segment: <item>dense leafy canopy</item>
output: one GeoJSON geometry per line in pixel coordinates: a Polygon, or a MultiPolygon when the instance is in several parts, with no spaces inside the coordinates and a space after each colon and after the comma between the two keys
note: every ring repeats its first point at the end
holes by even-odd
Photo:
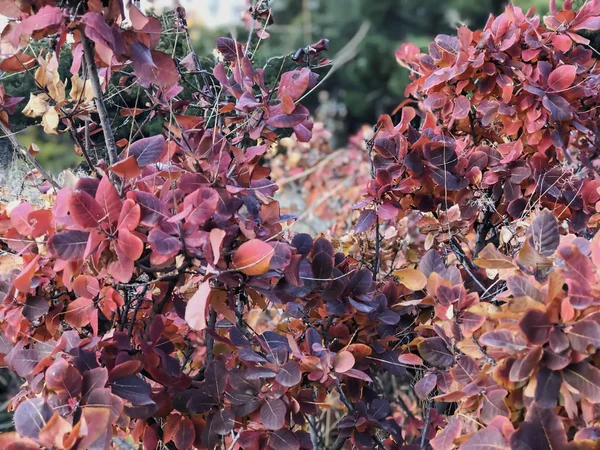
{"type": "MultiPolygon", "coordinates": [[[[118,1],[55,5],[51,2],[4,3],[0,12],[13,18],[2,34],[3,69],[33,76],[40,91],[32,92],[24,109],[50,133],[70,133],[92,169],[88,177],[66,177],[60,185],[38,165],[29,176],[44,194],[37,202],[24,199],[0,205],[0,357],[25,382],[12,402],[16,432],[0,435],[2,449],[66,449],[138,447],[264,449],[358,448],[509,449],[594,449],[598,443],[597,405],[600,401],[598,278],[600,274],[600,197],[597,164],[600,86],[596,61],[581,30],[600,30],[600,1],[592,0],[575,12],[569,0],[542,19],[511,5],[477,32],[461,26],[456,36],[438,35],[426,55],[407,43],[395,55],[413,76],[397,121],[382,115],[365,147],[370,175],[360,200],[353,233],[329,239],[291,231],[296,218],[282,213],[265,154],[287,132],[297,143],[311,142],[314,126],[302,100],[328,66],[325,40],[305,48],[294,69],[283,71],[272,86],[252,59],[272,20],[271,11],[260,4],[249,11],[251,35],[247,44],[223,36],[216,44],[222,60],[210,74],[192,52],[182,62],[156,47],[162,23],[118,1]],[[111,72],[121,72],[123,90],[140,84],[147,92],[127,113],[134,117],[149,111],[163,121],[160,135],[131,136],[115,142],[102,98],[111,72]],[[89,141],[79,139],[81,125],[105,139],[107,159],[93,159],[89,141]],[[56,73],[62,45],[72,46],[72,79],[64,81],[56,73]],[[33,56],[26,52],[30,39],[54,38],[55,49],[33,56]],[[185,83],[198,87],[190,99],[181,94],[185,83]]],[[[0,119],[5,129],[18,100],[4,95],[0,119]]],[[[177,27],[188,38],[184,11],[179,8],[177,27]]]]}

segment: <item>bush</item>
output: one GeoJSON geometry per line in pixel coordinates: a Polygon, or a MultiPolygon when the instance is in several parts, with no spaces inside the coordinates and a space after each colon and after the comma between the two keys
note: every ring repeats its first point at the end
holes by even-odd
{"type": "MultiPolygon", "coordinates": [[[[480,32],[461,27],[457,36],[439,35],[423,55],[415,46],[403,45],[396,57],[413,75],[406,93],[413,99],[398,112],[399,122],[382,115],[366,145],[370,171],[353,233],[329,239],[291,232],[295,218],[281,213],[265,157],[268,147],[293,132],[297,141],[310,142],[313,125],[301,101],[328,65],[324,40],[307,49],[292,70],[281,71],[274,84],[265,85],[263,69],[254,67],[252,52],[267,36],[272,17],[268,9],[251,8],[250,46],[222,37],[216,43],[222,60],[207,72],[192,51],[181,61],[156,48],[162,23],[130,6],[128,29],[118,9],[90,3],[19,10],[3,6],[3,14],[21,19],[8,25],[1,43],[15,54],[0,62],[0,69],[34,75],[39,91],[32,93],[24,111],[41,121],[46,133],[70,132],[91,170],[88,177],[67,176],[59,186],[27,149],[17,147],[35,168],[28,176],[44,193],[35,207],[26,200],[2,204],[0,219],[1,260],[0,356],[25,382],[12,402],[16,432],[0,435],[1,448],[233,448],[254,449],[372,448],[440,450],[598,448],[597,406],[600,401],[598,278],[600,273],[599,188],[596,160],[600,85],[594,56],[580,30],[600,30],[600,1],[593,0],[574,12],[569,1],[542,20],[511,5],[480,32]],[[144,137],[132,126],[130,137],[115,141],[103,99],[109,71],[120,71],[122,89],[146,88],[123,115],[161,122],[161,133],[144,137]],[[73,76],[67,84],[54,74],[67,33],[72,34],[73,76]],[[56,51],[36,56],[22,52],[29,39],[54,38],[56,51]],[[108,161],[94,158],[92,136],[103,141],[108,161]],[[197,86],[190,98],[181,95],[181,84],[197,86]],[[82,141],[78,130],[92,122],[82,141]]],[[[180,39],[189,39],[183,10],[179,9],[174,25],[180,39]]],[[[1,126],[8,132],[8,115],[16,101],[5,95],[1,126]]]]}

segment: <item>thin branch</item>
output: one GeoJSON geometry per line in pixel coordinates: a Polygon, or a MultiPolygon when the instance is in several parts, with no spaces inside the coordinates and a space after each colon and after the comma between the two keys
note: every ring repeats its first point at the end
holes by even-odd
{"type": "Polygon", "coordinates": [[[31,166],[33,166],[42,176],[46,180],[51,183],[54,188],[58,190],[60,186],[54,179],[39,163],[29,152],[17,139],[13,133],[8,129],[4,123],[0,122],[0,128],[3,132],[5,136],[10,140],[15,150],[16,150],[24,156],[31,166]]]}
{"type": "Polygon", "coordinates": [[[380,254],[381,240],[380,227],[379,218],[376,210],[375,234],[375,251],[373,267],[372,271],[373,273],[373,281],[377,281],[377,279],[380,269],[380,254]]]}
{"type": "Polygon", "coordinates": [[[473,342],[477,345],[477,346],[480,351],[484,356],[490,365],[494,366],[497,364],[494,358],[489,355],[486,350],[481,344],[478,339],[474,334],[472,337],[473,342]]]}
{"type": "Polygon", "coordinates": [[[104,135],[105,142],[107,149],[110,165],[116,164],[118,157],[118,152],[108,113],[106,108],[94,57],[94,50],[90,41],[86,36],[82,28],[80,29],[81,41],[89,78],[91,83],[95,101],[104,135]]]}
{"type": "Polygon", "coordinates": [[[133,334],[134,325],[136,320],[137,314],[142,304],[143,304],[144,298],[148,289],[148,284],[144,289],[139,298],[132,314],[132,316],[128,329],[128,336],[131,338],[133,334]]]}
{"type": "Polygon", "coordinates": [[[214,339],[212,335],[207,331],[211,330],[214,331],[216,325],[217,311],[210,307],[210,310],[207,324],[206,339],[206,363],[212,362],[213,357],[214,339]]]}
{"type": "Polygon", "coordinates": [[[469,120],[472,138],[473,138],[474,145],[477,146],[479,141],[476,133],[475,126],[475,116],[474,114],[471,110],[469,113],[469,120]]]}
{"type": "Polygon", "coordinates": [[[423,418],[424,420],[424,427],[421,436],[421,438],[419,450],[425,450],[426,448],[426,436],[428,429],[430,420],[431,406],[430,402],[428,400],[426,403],[426,411],[427,411],[423,418]]]}
{"type": "Polygon", "coordinates": [[[477,279],[473,271],[475,268],[474,264],[470,260],[465,254],[458,244],[454,237],[449,240],[450,246],[452,250],[456,257],[470,277],[478,286],[484,293],[486,290],[485,286],[477,279]]]}
{"type": "Polygon", "coordinates": [[[311,415],[308,415],[307,418],[309,424],[310,438],[314,450],[319,450],[320,448],[319,440],[318,431],[316,427],[316,423],[315,416],[311,415]]]}
{"type": "Polygon", "coordinates": [[[343,437],[340,433],[337,438],[335,442],[333,444],[331,448],[331,450],[341,450],[344,446],[349,436],[345,437],[343,437]]]}

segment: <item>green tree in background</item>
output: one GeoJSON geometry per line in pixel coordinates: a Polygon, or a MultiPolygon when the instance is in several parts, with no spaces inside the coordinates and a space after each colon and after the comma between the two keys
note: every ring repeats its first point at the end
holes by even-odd
{"type": "MultiPolygon", "coordinates": [[[[402,97],[408,80],[406,71],[400,68],[393,57],[402,42],[410,41],[424,48],[438,34],[453,34],[458,24],[465,24],[473,29],[483,27],[491,12],[496,15],[502,12],[507,1],[503,0],[448,0],[441,2],[437,0],[277,0],[272,3],[276,20],[276,25],[270,28],[271,38],[260,45],[271,46],[266,54],[285,54],[305,45],[322,35],[330,41],[330,56],[335,55],[352,37],[364,22],[370,23],[369,31],[357,50],[357,56],[327,80],[321,88],[329,92],[329,99],[343,104],[338,122],[342,124],[335,132],[340,138],[385,112],[391,112],[402,97]]],[[[518,0],[513,3],[526,9],[533,6],[542,14],[548,11],[548,0],[518,0]]],[[[310,99],[314,107],[318,101],[318,96],[314,94],[310,99]]]]}

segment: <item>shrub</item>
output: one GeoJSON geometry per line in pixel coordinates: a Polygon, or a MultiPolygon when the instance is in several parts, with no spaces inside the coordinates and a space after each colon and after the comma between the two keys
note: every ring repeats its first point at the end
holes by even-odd
{"type": "MultiPolygon", "coordinates": [[[[31,176],[45,194],[36,206],[21,200],[1,205],[0,356],[25,382],[12,403],[16,432],[0,436],[3,448],[209,448],[278,449],[347,448],[519,449],[598,448],[597,405],[600,401],[598,277],[600,262],[597,205],[600,199],[596,162],[599,87],[596,60],[579,31],[600,29],[600,1],[591,1],[575,12],[568,1],[542,20],[511,5],[480,32],[461,27],[457,36],[438,36],[426,55],[407,44],[395,56],[414,76],[407,92],[416,107],[403,106],[398,124],[382,115],[366,145],[371,169],[353,234],[329,239],[290,232],[295,219],[281,212],[263,155],[284,133],[292,131],[298,141],[310,141],[312,124],[300,100],[318,84],[317,73],[328,66],[325,40],[303,50],[296,69],[282,73],[269,87],[252,59],[272,20],[269,9],[251,8],[253,25],[246,46],[226,37],[216,43],[222,59],[209,73],[192,52],[180,62],[155,48],[161,22],[130,6],[126,23],[117,4],[4,5],[2,13],[21,20],[9,23],[2,36],[3,51],[13,53],[0,68],[34,76],[40,92],[32,93],[25,111],[40,120],[46,132],[69,132],[92,169],[88,177],[65,179],[60,187],[26,149],[18,148],[36,167],[31,176]],[[109,71],[122,72],[121,89],[143,85],[147,94],[123,114],[133,116],[131,138],[115,142],[103,100],[109,71]],[[73,78],[66,84],[54,71],[67,34],[72,34],[73,78]],[[33,56],[23,51],[30,39],[55,38],[55,51],[33,56]],[[136,122],[161,117],[163,134],[138,138],[136,122]],[[93,160],[94,141],[103,140],[109,160],[93,160]],[[192,98],[179,98],[184,82],[197,87],[192,98]]],[[[187,40],[184,11],[179,10],[175,33],[187,40]]],[[[16,101],[4,95],[3,128],[16,101]]]]}

